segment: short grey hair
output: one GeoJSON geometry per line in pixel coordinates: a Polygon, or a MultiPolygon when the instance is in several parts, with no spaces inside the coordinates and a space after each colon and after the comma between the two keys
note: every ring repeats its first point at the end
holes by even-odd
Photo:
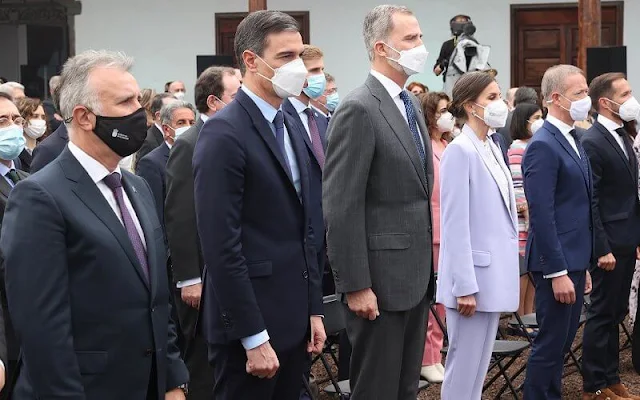
{"type": "Polygon", "coordinates": [[[381,41],[387,41],[394,27],[393,22],[393,14],[398,13],[413,15],[412,11],[405,6],[393,5],[379,5],[370,11],[365,18],[363,26],[363,36],[370,61],[372,61],[374,57],[374,47],[376,42],[381,41]]]}
{"type": "Polygon", "coordinates": [[[177,100],[163,106],[160,111],[160,116],[161,124],[170,125],[173,118],[173,114],[176,110],[181,109],[188,109],[192,111],[196,116],[196,110],[193,105],[188,102],[180,100],[177,100]]]}
{"type": "Polygon", "coordinates": [[[299,27],[297,21],[289,15],[279,11],[267,10],[251,12],[248,16],[241,21],[237,28],[234,41],[234,50],[238,65],[243,76],[246,71],[246,67],[244,63],[243,56],[244,51],[249,50],[262,57],[268,39],[268,35],[284,32],[299,32],[299,27]]]}
{"type": "Polygon", "coordinates": [[[584,72],[579,68],[575,66],[562,64],[551,67],[547,69],[543,77],[541,85],[541,90],[543,98],[547,102],[551,100],[552,93],[557,92],[564,92],[566,88],[566,79],[570,76],[579,74],[584,76],[584,72]]]}
{"type": "Polygon", "coordinates": [[[13,99],[14,95],[14,90],[16,89],[24,91],[25,87],[19,83],[10,81],[3,84],[0,84],[0,92],[10,95],[13,99]]]}
{"type": "Polygon", "coordinates": [[[97,93],[88,83],[90,73],[97,68],[111,68],[118,69],[129,72],[133,65],[133,58],[127,56],[121,52],[115,52],[103,50],[89,50],[68,59],[65,63],[62,71],[59,92],[59,100],[60,112],[65,120],[71,118],[75,107],[79,105],[85,106],[94,112],[99,113],[101,108],[101,104],[97,93]]]}
{"type": "Polygon", "coordinates": [[[61,82],[61,77],[58,75],[54,75],[56,76],[51,77],[49,81],[49,88],[51,92],[55,92],[59,87],[61,82]]]}
{"type": "Polygon", "coordinates": [[[514,95],[513,99],[513,103],[514,107],[520,104],[524,103],[535,104],[539,105],[540,101],[539,96],[535,89],[528,87],[522,87],[518,88],[514,95]]]}

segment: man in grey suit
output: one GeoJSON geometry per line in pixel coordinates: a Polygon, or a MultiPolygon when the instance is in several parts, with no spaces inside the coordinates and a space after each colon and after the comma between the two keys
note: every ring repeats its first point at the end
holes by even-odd
{"type": "Polygon", "coordinates": [[[418,22],[410,10],[399,6],[381,5],[373,9],[365,18],[363,33],[372,68],[366,82],[347,96],[336,110],[328,131],[328,145],[323,184],[323,204],[326,223],[329,259],[333,269],[337,290],[348,304],[347,329],[353,348],[350,377],[353,400],[383,400],[414,400],[417,395],[429,302],[432,296],[432,238],[430,197],[433,181],[432,153],[429,136],[419,104],[415,97],[403,88],[409,76],[424,70],[427,54],[418,22]]]}
{"type": "Polygon", "coordinates": [[[213,372],[207,358],[207,346],[203,338],[196,334],[195,329],[202,290],[202,282],[201,278],[204,264],[202,257],[196,223],[192,161],[195,145],[200,131],[205,121],[234,99],[236,93],[240,87],[240,82],[232,68],[214,66],[206,69],[199,77],[195,86],[195,99],[196,107],[200,115],[195,125],[178,137],[172,147],[166,167],[166,184],[167,190],[164,210],[166,231],[170,250],[175,300],[180,326],[184,339],[181,345],[181,351],[190,373],[189,400],[210,399],[213,391],[213,372]]]}

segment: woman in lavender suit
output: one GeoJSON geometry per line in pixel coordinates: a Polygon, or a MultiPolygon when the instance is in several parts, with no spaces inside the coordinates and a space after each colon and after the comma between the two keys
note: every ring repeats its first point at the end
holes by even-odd
{"type": "Polygon", "coordinates": [[[442,388],[442,400],[480,400],[484,381],[490,360],[501,312],[515,312],[519,302],[519,284],[517,213],[511,175],[498,147],[491,138],[496,129],[504,126],[508,112],[497,84],[491,76],[482,72],[464,74],[453,88],[453,101],[449,110],[455,117],[466,122],[460,135],[444,151],[441,166],[441,245],[437,302],[445,305],[449,345],[442,388]]]}

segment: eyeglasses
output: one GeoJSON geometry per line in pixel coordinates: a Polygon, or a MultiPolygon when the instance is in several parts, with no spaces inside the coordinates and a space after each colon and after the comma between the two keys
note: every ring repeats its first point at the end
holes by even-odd
{"type": "Polygon", "coordinates": [[[13,124],[20,126],[24,125],[25,119],[20,116],[3,116],[1,117],[0,118],[0,128],[6,128],[13,124]]]}

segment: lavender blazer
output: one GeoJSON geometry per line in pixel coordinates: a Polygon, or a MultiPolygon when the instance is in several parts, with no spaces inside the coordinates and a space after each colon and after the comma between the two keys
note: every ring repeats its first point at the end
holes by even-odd
{"type": "Polygon", "coordinates": [[[441,185],[441,239],[437,301],[449,308],[457,308],[457,297],[475,294],[478,312],[508,312],[517,310],[519,301],[519,277],[517,215],[511,175],[498,148],[489,140],[497,164],[488,163],[482,156],[483,145],[470,127],[465,124],[461,134],[445,149],[440,167],[441,185]],[[498,185],[498,174],[504,174],[508,183],[508,196],[503,196],[498,185]]]}

